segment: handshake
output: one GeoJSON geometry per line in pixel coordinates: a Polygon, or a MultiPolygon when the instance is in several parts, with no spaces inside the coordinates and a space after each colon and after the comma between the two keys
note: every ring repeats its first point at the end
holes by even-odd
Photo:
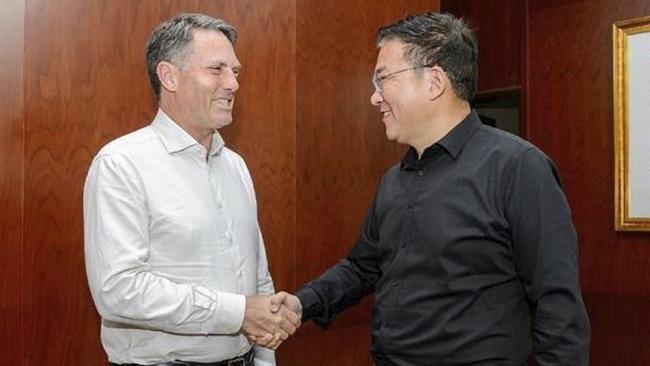
{"type": "Polygon", "coordinates": [[[258,345],[276,350],[284,340],[293,335],[301,323],[302,313],[302,307],[300,301],[297,297],[286,292],[279,292],[273,295],[247,296],[244,318],[242,328],[242,333],[252,342],[258,345]]]}

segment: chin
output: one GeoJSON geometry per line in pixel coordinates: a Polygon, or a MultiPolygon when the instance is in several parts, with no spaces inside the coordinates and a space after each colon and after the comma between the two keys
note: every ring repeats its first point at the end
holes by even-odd
{"type": "Polygon", "coordinates": [[[397,134],[393,131],[387,128],[385,131],[386,138],[390,141],[396,141],[397,139],[397,134]]]}
{"type": "Polygon", "coordinates": [[[227,118],[221,117],[219,118],[214,118],[213,121],[214,121],[213,125],[215,129],[219,129],[223,127],[227,126],[231,124],[233,120],[232,117],[227,118]]]}

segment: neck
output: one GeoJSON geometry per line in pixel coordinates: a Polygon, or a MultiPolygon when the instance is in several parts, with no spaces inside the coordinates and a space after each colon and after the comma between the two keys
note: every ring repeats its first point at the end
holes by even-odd
{"type": "Polygon", "coordinates": [[[209,129],[200,128],[192,124],[186,116],[188,115],[182,112],[182,109],[170,98],[166,98],[165,96],[161,95],[159,106],[171,119],[192,137],[209,151],[211,147],[212,141],[213,130],[209,129]]]}
{"type": "Polygon", "coordinates": [[[447,102],[435,109],[441,112],[434,114],[429,120],[432,121],[428,124],[426,133],[421,134],[417,140],[410,144],[416,151],[420,159],[425,149],[437,142],[450,132],[455,127],[471,113],[471,107],[467,101],[457,100],[447,102]]]}

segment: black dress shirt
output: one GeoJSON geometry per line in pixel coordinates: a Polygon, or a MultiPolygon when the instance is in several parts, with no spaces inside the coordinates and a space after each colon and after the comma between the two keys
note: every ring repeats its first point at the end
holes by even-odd
{"type": "Polygon", "coordinates": [[[425,150],[419,159],[414,149],[410,149],[401,162],[385,174],[370,208],[362,232],[348,257],[296,292],[303,305],[304,320],[312,319],[322,327],[332,321],[335,314],[360,301],[363,296],[375,292],[371,330],[372,340],[371,352],[377,365],[522,365],[533,352],[540,365],[588,365],[589,325],[580,290],[577,240],[569,209],[553,162],[533,145],[513,135],[482,124],[473,111],[442,139],[425,150]]]}

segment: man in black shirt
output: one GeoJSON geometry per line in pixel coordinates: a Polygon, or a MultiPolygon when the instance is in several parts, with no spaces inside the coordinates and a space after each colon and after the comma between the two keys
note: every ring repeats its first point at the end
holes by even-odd
{"type": "Polygon", "coordinates": [[[379,30],[379,53],[373,81],[375,89],[370,101],[380,110],[388,139],[411,147],[402,160],[385,174],[369,210],[360,236],[347,257],[292,295],[281,292],[274,300],[302,310],[303,320],[313,319],[321,327],[331,322],[335,315],[373,292],[375,296],[372,319],[372,355],[376,365],[525,365],[531,353],[541,365],[588,365],[589,325],[580,290],[577,239],[568,205],[553,162],[533,145],[515,136],[482,124],[470,107],[476,84],[477,47],[474,35],[463,21],[446,14],[428,13],[419,16],[411,16],[379,30]]]}

